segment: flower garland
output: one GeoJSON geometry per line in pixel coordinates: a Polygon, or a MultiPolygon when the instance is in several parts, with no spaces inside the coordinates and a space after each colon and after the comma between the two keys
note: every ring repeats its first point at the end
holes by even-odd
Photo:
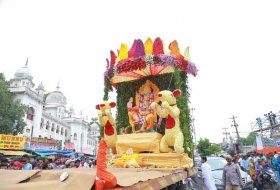
{"type": "Polygon", "coordinates": [[[135,58],[131,58],[120,61],[112,66],[108,67],[104,74],[106,78],[111,79],[114,75],[127,72],[132,72],[138,70],[143,70],[148,66],[152,65],[159,66],[166,66],[164,67],[171,66],[177,68],[185,72],[194,76],[196,76],[198,70],[194,64],[185,60],[183,56],[178,56],[161,54],[159,55],[148,55],[135,58]]]}

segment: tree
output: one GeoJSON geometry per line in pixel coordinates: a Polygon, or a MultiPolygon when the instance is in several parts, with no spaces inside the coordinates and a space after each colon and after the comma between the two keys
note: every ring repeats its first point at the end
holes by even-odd
{"type": "Polygon", "coordinates": [[[217,144],[213,143],[210,143],[209,139],[205,138],[204,139],[200,138],[199,142],[198,140],[197,150],[198,148],[198,153],[201,155],[206,156],[217,153],[221,151],[221,146],[217,144]]]}
{"type": "Polygon", "coordinates": [[[257,134],[256,132],[252,132],[245,138],[240,138],[241,144],[247,146],[245,145],[249,146],[247,145],[253,145],[255,142],[257,134]]]}
{"type": "Polygon", "coordinates": [[[90,125],[94,124],[98,125],[100,133],[99,139],[99,141],[101,137],[102,139],[104,135],[104,128],[101,126],[97,117],[93,117],[92,119],[91,117],[91,120],[89,124],[90,125]]]}
{"type": "Polygon", "coordinates": [[[23,132],[23,130],[26,124],[23,119],[27,110],[27,106],[23,105],[20,101],[21,100],[14,100],[14,94],[9,91],[9,83],[6,81],[3,73],[0,73],[0,134],[11,134],[16,135],[23,132]]]}

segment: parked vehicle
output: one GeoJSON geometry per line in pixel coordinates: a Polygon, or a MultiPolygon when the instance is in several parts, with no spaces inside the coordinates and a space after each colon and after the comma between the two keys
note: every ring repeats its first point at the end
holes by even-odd
{"type": "MultiPolygon", "coordinates": [[[[223,169],[226,164],[227,163],[225,159],[220,157],[207,157],[207,162],[211,167],[214,180],[216,186],[218,190],[224,190],[225,188],[222,178],[223,173],[223,169]]],[[[197,173],[190,178],[192,178],[191,183],[193,187],[194,190],[199,190],[203,189],[203,181],[201,171],[200,165],[201,166],[200,158],[195,158],[194,163],[195,167],[197,167],[198,171],[198,173],[197,173]]],[[[254,189],[253,182],[250,176],[245,172],[240,169],[241,174],[242,178],[242,190],[252,190],[254,189]]]]}
{"type": "Polygon", "coordinates": [[[277,190],[279,188],[276,177],[274,173],[271,169],[265,169],[263,170],[262,179],[262,185],[263,189],[270,190],[277,190]]]}

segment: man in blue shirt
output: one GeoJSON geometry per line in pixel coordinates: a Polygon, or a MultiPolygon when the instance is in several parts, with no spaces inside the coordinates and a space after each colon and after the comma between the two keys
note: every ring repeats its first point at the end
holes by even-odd
{"type": "Polygon", "coordinates": [[[249,175],[249,161],[247,157],[248,156],[243,156],[242,163],[244,169],[249,175]]]}
{"type": "Polygon", "coordinates": [[[28,163],[30,162],[29,158],[30,157],[26,154],[22,156],[22,161],[24,165],[22,169],[23,170],[32,170],[32,164],[28,163]]]}

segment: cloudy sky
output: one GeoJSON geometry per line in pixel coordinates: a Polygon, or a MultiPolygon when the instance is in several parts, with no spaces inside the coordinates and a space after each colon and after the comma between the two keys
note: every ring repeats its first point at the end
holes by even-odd
{"type": "Polygon", "coordinates": [[[197,137],[205,137],[214,142],[220,142],[222,138],[222,127],[232,128],[229,116],[236,115],[241,132],[250,132],[250,123],[268,111],[280,112],[280,92],[278,84],[280,69],[280,21],[280,3],[276,0],[237,0],[233,1],[223,0],[184,0],[180,1],[174,0],[148,0],[135,1],[131,0],[93,0],[89,1],[75,0],[0,0],[0,72],[4,72],[7,79],[12,78],[15,71],[24,65],[27,57],[29,57],[29,68],[37,85],[42,81],[47,91],[55,90],[59,80],[61,89],[67,98],[69,108],[73,105],[77,114],[81,110],[90,117],[96,116],[95,105],[102,100],[103,92],[103,75],[109,51],[118,49],[121,43],[125,42],[130,46],[135,38],[140,38],[144,41],[148,37],[155,38],[159,35],[167,44],[176,38],[182,51],[186,46],[190,46],[191,59],[199,69],[199,73],[196,78],[190,77],[191,107],[195,108],[194,114],[197,137]]]}

